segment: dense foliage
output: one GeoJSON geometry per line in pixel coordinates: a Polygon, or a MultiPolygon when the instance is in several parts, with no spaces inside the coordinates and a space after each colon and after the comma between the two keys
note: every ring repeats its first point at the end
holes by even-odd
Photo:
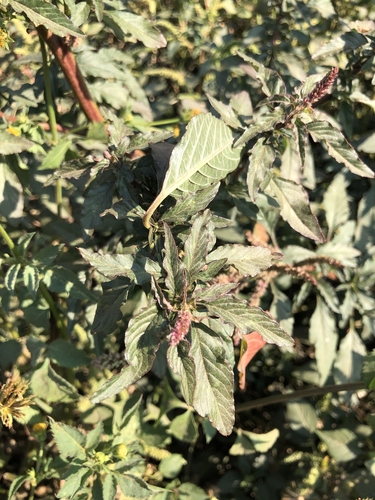
{"type": "Polygon", "coordinates": [[[110,500],[115,498],[272,500],[293,498],[350,500],[372,496],[375,489],[374,407],[375,365],[375,183],[375,11],[370,0],[290,0],[275,2],[196,0],[127,2],[119,0],[4,0],[0,6],[1,115],[0,138],[0,359],[1,387],[0,494],[4,498],[62,498],[110,500]]]}

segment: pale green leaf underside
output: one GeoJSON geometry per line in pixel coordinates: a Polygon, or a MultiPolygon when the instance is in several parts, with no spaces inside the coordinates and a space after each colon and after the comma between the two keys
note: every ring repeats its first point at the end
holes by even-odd
{"type": "Polygon", "coordinates": [[[161,191],[148,210],[143,220],[145,227],[150,228],[149,221],[155,210],[167,196],[175,194],[180,196],[184,193],[195,193],[226,177],[226,175],[235,170],[238,165],[240,157],[240,150],[232,148],[233,139],[231,130],[220,120],[209,114],[201,114],[191,120],[181,141],[174,149],[172,153],[168,170],[161,191]]]}
{"type": "Polygon", "coordinates": [[[153,48],[158,48],[165,47],[167,43],[164,36],[152,25],[150,21],[141,16],[125,11],[110,11],[106,10],[105,16],[111,19],[121,30],[124,34],[130,34],[135,38],[143,43],[146,47],[153,48]]]}
{"type": "MultiPolygon", "coordinates": [[[[270,249],[258,246],[247,246],[234,244],[232,245],[222,245],[207,256],[207,262],[210,262],[224,258],[227,258],[226,265],[233,265],[239,272],[245,276],[254,276],[271,266],[275,257],[270,249]]],[[[282,257],[279,253],[277,257],[282,257]]]]}
{"type": "Polygon", "coordinates": [[[214,315],[219,317],[225,322],[229,323],[237,327],[243,333],[249,333],[255,331],[259,333],[266,342],[275,344],[281,346],[291,346],[295,343],[290,335],[282,329],[278,323],[269,316],[266,312],[259,308],[250,306],[243,302],[238,300],[233,297],[222,297],[212,302],[205,303],[206,308],[214,315]]]}
{"type": "Polygon", "coordinates": [[[374,177],[374,172],[365,164],[360,159],[357,153],[347,141],[341,132],[332,126],[329,122],[321,121],[315,121],[306,125],[308,131],[315,142],[323,141],[327,146],[329,154],[337,161],[343,164],[352,172],[360,176],[370,178],[374,177]]]}
{"type": "Polygon", "coordinates": [[[322,243],[324,238],[316,218],[312,212],[309,203],[308,197],[306,192],[301,185],[299,185],[294,182],[278,177],[272,178],[265,192],[269,191],[277,200],[280,205],[280,213],[283,219],[290,224],[291,227],[304,236],[322,243]]]}
{"type": "Polygon", "coordinates": [[[4,131],[0,132],[0,154],[5,155],[19,153],[28,149],[35,145],[33,142],[25,138],[14,135],[4,131]]]}
{"type": "Polygon", "coordinates": [[[43,25],[57,35],[63,37],[67,35],[71,35],[77,37],[83,37],[84,35],[82,31],[78,28],[56,7],[54,5],[43,0],[11,0],[10,5],[16,12],[25,14],[31,22],[35,24],[36,26],[43,25]]]}

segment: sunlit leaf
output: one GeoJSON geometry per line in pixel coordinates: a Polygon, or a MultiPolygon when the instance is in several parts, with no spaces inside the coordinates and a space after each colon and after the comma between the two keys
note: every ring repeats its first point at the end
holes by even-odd
{"type": "Polygon", "coordinates": [[[253,202],[256,200],[259,188],[272,166],[275,159],[275,152],[272,146],[265,143],[265,139],[260,137],[252,149],[249,164],[247,176],[247,185],[250,198],[253,202]]]}

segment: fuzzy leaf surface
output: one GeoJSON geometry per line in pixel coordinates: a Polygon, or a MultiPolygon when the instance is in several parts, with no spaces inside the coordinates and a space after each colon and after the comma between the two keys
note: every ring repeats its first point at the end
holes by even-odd
{"type": "Polygon", "coordinates": [[[304,236],[322,243],[325,240],[317,220],[310,207],[308,197],[306,192],[301,185],[299,185],[294,182],[279,177],[271,179],[266,191],[270,191],[275,197],[280,205],[280,213],[283,219],[290,224],[291,227],[304,236]]]}
{"type": "Polygon", "coordinates": [[[324,142],[328,149],[328,153],[337,161],[343,164],[352,172],[363,177],[374,178],[374,172],[359,158],[357,153],[347,141],[341,132],[332,126],[329,122],[321,121],[315,121],[305,125],[314,142],[324,142]]]}
{"type": "Polygon", "coordinates": [[[189,354],[190,346],[186,340],[182,340],[177,346],[171,346],[168,348],[167,355],[168,362],[173,372],[177,375],[181,377],[181,386],[183,395],[185,400],[188,405],[193,406],[194,399],[194,395],[196,387],[195,365],[194,360],[189,354]]]}
{"type": "Polygon", "coordinates": [[[207,257],[207,262],[217,261],[223,258],[227,259],[226,265],[233,265],[239,272],[245,276],[255,276],[264,270],[270,267],[277,256],[281,257],[280,253],[275,256],[268,248],[257,246],[247,246],[235,244],[231,245],[222,245],[212,252],[207,257]]]}
{"type": "Polygon", "coordinates": [[[334,317],[330,310],[323,300],[318,296],[315,310],[311,318],[309,332],[309,339],[315,348],[315,354],[318,370],[320,377],[320,385],[324,385],[330,373],[336,353],[336,349],[338,338],[336,327],[336,322],[334,317]]]}
{"type": "Polygon", "coordinates": [[[183,291],[185,282],[184,273],[181,261],[178,255],[178,249],[169,226],[164,222],[165,245],[164,243],[165,256],[163,260],[163,268],[167,273],[167,277],[165,281],[166,285],[173,296],[180,295],[183,291]]]}
{"type": "Polygon", "coordinates": [[[281,346],[292,346],[294,343],[292,338],[280,327],[278,323],[269,316],[266,312],[259,308],[250,306],[245,303],[234,298],[235,297],[226,296],[205,304],[211,314],[220,318],[225,322],[234,325],[243,333],[249,333],[256,331],[261,335],[266,342],[275,344],[281,346]]]}
{"type": "Polygon", "coordinates": [[[235,143],[234,146],[237,148],[249,141],[257,135],[264,132],[267,132],[273,129],[278,123],[282,122],[285,117],[285,113],[282,109],[277,109],[277,110],[258,117],[257,119],[253,121],[240,137],[235,143]]]}
{"type": "Polygon", "coordinates": [[[206,261],[206,256],[208,251],[209,237],[209,232],[207,227],[211,219],[211,214],[209,210],[206,210],[203,214],[196,218],[193,224],[189,235],[185,242],[184,248],[185,254],[183,261],[187,271],[190,283],[194,281],[204,266],[206,261]]]}
{"type": "MultiPolygon", "coordinates": [[[[163,35],[153,26],[151,22],[146,19],[142,16],[134,14],[133,13],[121,10],[111,11],[105,10],[104,21],[108,23],[108,19],[115,23],[123,34],[131,34],[136,39],[142,42],[147,47],[155,49],[165,47],[167,43],[163,35]]],[[[109,24],[112,28],[112,23],[109,24]]]]}
{"type": "Polygon", "coordinates": [[[72,427],[65,424],[56,422],[51,419],[51,429],[53,433],[56,444],[62,457],[67,458],[72,458],[85,459],[86,455],[85,447],[86,441],[86,436],[76,429],[72,427]]]}
{"type": "Polygon", "coordinates": [[[212,424],[221,434],[226,435],[230,434],[234,425],[233,370],[225,358],[225,349],[221,340],[212,330],[202,323],[194,323],[191,329],[191,335],[192,341],[190,355],[194,360],[195,366],[195,376],[199,383],[195,390],[194,399],[194,407],[201,416],[207,416],[212,424]]]}
{"type": "Polygon", "coordinates": [[[250,163],[248,168],[247,177],[247,185],[250,198],[253,202],[256,200],[260,186],[272,166],[276,156],[274,149],[271,145],[265,144],[265,139],[261,137],[258,140],[251,151],[250,163]]]}
{"type": "Polygon", "coordinates": [[[43,25],[48,29],[49,29],[55,34],[62,37],[69,35],[76,37],[83,37],[84,35],[82,31],[78,28],[54,5],[44,0],[10,0],[10,5],[16,12],[25,14],[31,22],[35,24],[35,26],[43,25]]]}

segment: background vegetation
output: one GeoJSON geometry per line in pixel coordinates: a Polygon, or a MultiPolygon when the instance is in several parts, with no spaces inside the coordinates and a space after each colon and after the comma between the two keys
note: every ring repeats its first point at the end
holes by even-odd
{"type": "Polygon", "coordinates": [[[351,499],[372,497],[375,490],[374,406],[375,222],[375,75],[375,8],[370,0],[203,1],[39,0],[3,0],[0,6],[0,116],[0,301],[0,418],[0,498],[153,499],[351,499]]]}

